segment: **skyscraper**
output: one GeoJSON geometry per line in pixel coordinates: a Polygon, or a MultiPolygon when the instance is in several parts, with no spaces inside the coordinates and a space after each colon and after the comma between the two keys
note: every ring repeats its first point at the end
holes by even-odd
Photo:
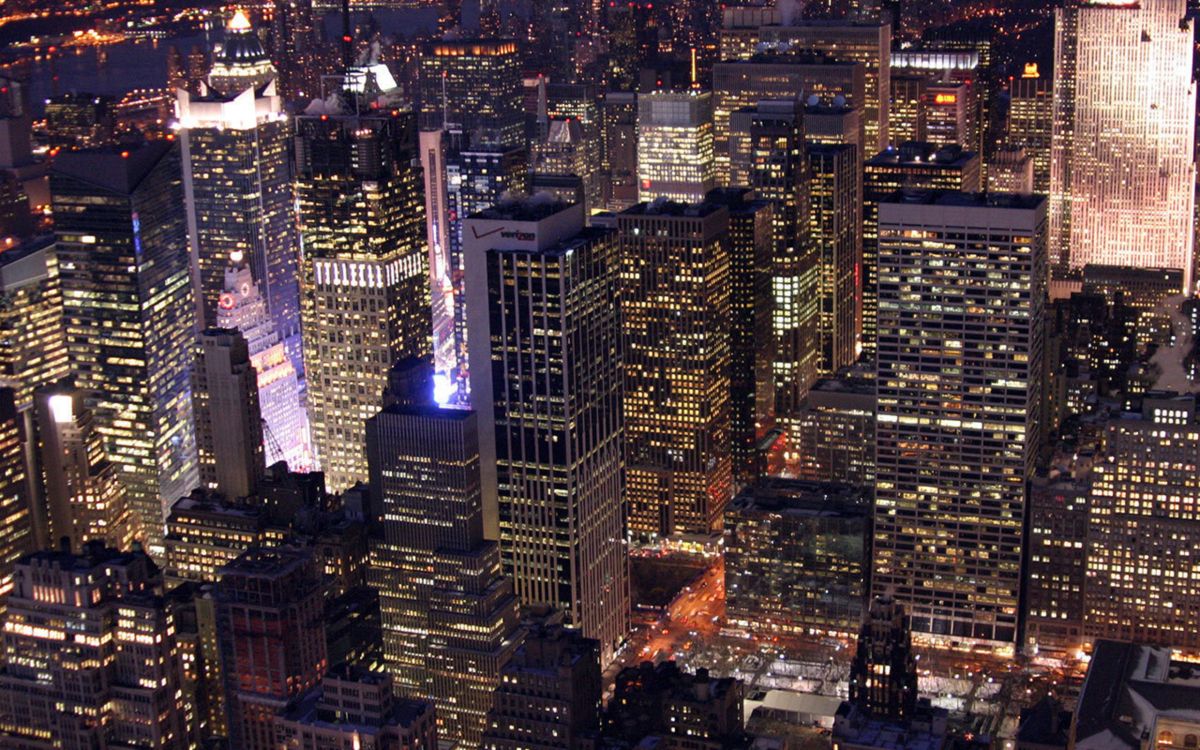
{"type": "Polygon", "coordinates": [[[503,671],[501,683],[496,691],[481,745],[484,750],[558,750],[575,747],[581,739],[599,728],[602,686],[599,645],[595,640],[582,637],[578,630],[563,627],[560,623],[542,621],[527,629],[524,643],[503,671]]]}
{"type": "Polygon", "coordinates": [[[384,409],[366,423],[373,512],[382,520],[382,538],[372,542],[369,582],[380,591],[385,661],[400,691],[409,695],[438,698],[442,737],[477,745],[502,667],[519,644],[517,608],[510,580],[502,575],[498,543],[485,540],[480,467],[479,422],[474,411],[439,407],[433,401],[427,364],[410,360],[396,364],[384,409]]]}
{"type": "Polygon", "coordinates": [[[46,518],[40,520],[39,546],[45,547],[67,537],[72,549],[79,549],[88,541],[98,540],[115,549],[128,549],[138,528],[128,508],[126,487],[121,483],[117,468],[108,458],[93,413],[86,405],[88,394],[77,388],[68,380],[39,389],[34,396],[40,463],[44,477],[46,518]]]}
{"type": "Polygon", "coordinates": [[[626,492],[629,503],[629,532],[640,539],[679,534],[711,534],[720,531],[725,507],[732,493],[730,442],[730,262],[728,209],[714,204],[686,204],[658,201],[634,206],[617,216],[621,245],[621,301],[624,331],[626,492]]]}
{"type": "Polygon", "coordinates": [[[1049,195],[1050,185],[1051,144],[1054,112],[1051,80],[1040,76],[1036,64],[1027,64],[1021,77],[1010,80],[1010,97],[1006,141],[1009,146],[1023,147],[1034,163],[1034,193],[1049,195]]]}
{"type": "Polygon", "coordinates": [[[930,144],[911,142],[879,153],[865,162],[863,175],[862,328],[862,343],[865,350],[874,351],[876,339],[878,244],[878,204],[896,191],[906,188],[974,192],[982,189],[982,161],[978,154],[957,146],[938,149],[930,144]]]}
{"type": "Polygon", "coordinates": [[[886,148],[891,141],[889,134],[889,109],[891,66],[892,28],[890,23],[877,21],[808,20],[790,25],[764,25],[759,30],[761,42],[768,46],[817,51],[845,60],[860,62],[865,66],[865,101],[862,106],[866,133],[865,148],[869,150],[886,148]]]}
{"type": "Polygon", "coordinates": [[[256,373],[252,365],[246,340],[237,330],[210,328],[200,334],[193,378],[193,389],[200,477],[202,483],[232,501],[247,497],[255,491],[265,469],[262,423],[256,373]]]}
{"type": "Polygon", "coordinates": [[[200,327],[216,326],[227,266],[235,255],[250,267],[254,282],[262,289],[266,307],[295,367],[301,369],[298,263],[299,249],[295,233],[290,153],[291,125],[276,90],[275,72],[245,16],[239,11],[231,20],[205,95],[195,96],[185,90],[178,91],[177,110],[193,268],[196,277],[200,327]]]}
{"type": "Polygon", "coordinates": [[[819,101],[831,102],[836,99],[847,106],[863,107],[865,103],[865,65],[860,62],[848,61],[829,55],[796,53],[776,54],[760,53],[746,60],[729,60],[716,63],[713,70],[713,113],[714,143],[718,183],[733,187],[742,186],[731,169],[732,114],[742,108],[755,106],[761,101],[815,98],[819,101]]]}
{"type": "Polygon", "coordinates": [[[215,593],[217,626],[227,706],[230,745],[249,750],[271,750],[275,747],[274,715],[317,685],[327,669],[322,578],[311,551],[289,547],[253,547],[222,568],[215,593]]]}
{"type": "Polygon", "coordinates": [[[859,187],[859,151],[855,145],[810,143],[807,148],[811,174],[809,233],[818,257],[819,273],[819,310],[817,330],[817,373],[827,377],[857,360],[861,342],[862,254],[862,217],[859,187]]]}
{"type": "Polygon", "coordinates": [[[68,360],[62,320],[62,293],[56,251],[50,239],[29,241],[0,253],[0,347],[0,385],[14,388],[17,408],[24,411],[32,405],[34,391],[38,388],[55,382],[67,374],[68,360]]]}
{"type": "Polygon", "coordinates": [[[430,315],[421,172],[414,115],[406,111],[369,109],[366,114],[342,111],[298,118],[296,190],[301,234],[305,248],[303,283],[303,315],[310,417],[314,447],[331,491],[340,491],[367,477],[363,423],[376,412],[390,364],[405,356],[423,356],[430,351],[430,315]]]}
{"type": "Polygon", "coordinates": [[[637,145],[639,200],[649,201],[659,197],[689,203],[701,201],[706,193],[716,186],[712,114],[712,96],[710,92],[691,91],[685,92],[656,91],[640,94],[638,100],[638,141],[637,145]]]}
{"type": "Polygon", "coordinates": [[[1193,625],[1200,616],[1200,585],[1195,572],[1194,550],[1200,541],[1200,490],[1196,468],[1200,465],[1200,438],[1195,395],[1156,394],[1145,396],[1140,411],[1110,421],[1105,430],[1102,458],[1093,466],[1091,491],[1087,504],[1087,547],[1084,628],[1087,639],[1118,638],[1194,651],[1200,648],[1200,636],[1193,625]]]}
{"type": "Polygon", "coordinates": [[[606,664],[629,634],[630,600],[622,494],[623,366],[619,310],[621,258],[615,232],[584,226],[582,206],[531,200],[502,203],[465,221],[468,299],[470,341],[491,344],[471,347],[472,402],[481,417],[483,462],[494,464],[494,473],[484,470],[484,483],[495,482],[499,539],[504,566],[522,606],[548,606],[564,611],[567,623],[600,642],[601,661],[606,664]]]}
{"type": "Polygon", "coordinates": [[[166,505],[196,486],[196,454],[190,380],[195,315],[188,261],[184,196],[178,152],[172,141],[155,141],[127,151],[106,150],[63,153],[55,161],[51,184],[68,351],[77,386],[92,393],[88,403],[104,441],[106,454],[117,466],[126,485],[127,499],[153,555],[160,551],[166,505]]]}
{"type": "Polygon", "coordinates": [[[928,77],[921,75],[892,75],[889,109],[889,134],[891,142],[897,145],[909,141],[927,141],[926,98],[926,89],[930,82],[928,77]]]}
{"type": "Polygon", "coordinates": [[[9,388],[0,388],[0,576],[6,577],[19,557],[35,548],[34,527],[31,505],[29,501],[22,436],[22,419],[17,410],[13,391],[9,388]]]}
{"type": "MultiPolygon", "coordinates": [[[[443,298],[448,297],[453,323],[453,357],[439,355],[438,366],[451,360],[459,370],[460,385],[467,385],[468,350],[462,223],[465,218],[498,202],[504,194],[521,195],[529,191],[529,157],[522,100],[521,55],[517,41],[509,39],[447,39],[427,44],[419,61],[420,126],[423,131],[441,131],[439,158],[428,160],[429,144],[422,150],[427,163],[439,164],[444,171],[435,177],[445,186],[445,201],[440,194],[429,196],[426,208],[447,231],[440,235],[447,267],[439,270],[450,285],[443,284],[443,298]]],[[[438,333],[444,337],[445,322],[438,333]]]]}
{"type": "Polygon", "coordinates": [[[1097,0],[1081,0],[1055,10],[1054,109],[1050,193],[1050,261],[1057,274],[1077,271],[1088,264],[1181,269],[1184,273],[1184,291],[1191,290],[1193,258],[1194,147],[1196,91],[1192,78],[1193,27],[1185,0],[1145,0],[1139,3],[1119,4],[1097,0]]]}
{"type": "Polygon", "coordinates": [[[731,457],[735,479],[740,482],[752,482],[760,473],[758,445],[774,420],[774,381],[772,369],[775,351],[771,325],[773,304],[771,289],[775,235],[773,217],[774,205],[768,201],[756,199],[752,190],[747,188],[718,188],[708,194],[707,201],[725,206],[729,212],[730,292],[730,310],[731,457]]]}
{"type": "Polygon", "coordinates": [[[1040,443],[1046,262],[1045,198],[944,192],[909,192],[895,196],[879,206],[879,327],[877,361],[876,483],[873,592],[892,594],[911,611],[913,632],[921,639],[941,645],[975,646],[1011,653],[1016,645],[1021,576],[1026,487],[1040,443]]]}
{"type": "Polygon", "coordinates": [[[733,173],[746,175],[758,198],[774,202],[775,247],[773,253],[773,310],[775,417],[782,430],[792,430],[807,391],[817,378],[820,268],[816,244],[810,236],[810,213],[811,167],[806,148],[803,106],[796,100],[762,102],[748,117],[748,144],[744,152],[739,151],[730,167],[733,173]]]}
{"type": "Polygon", "coordinates": [[[305,471],[314,466],[310,440],[308,416],[301,401],[301,388],[293,360],[289,357],[250,268],[236,252],[225,269],[224,290],[218,299],[216,321],[217,328],[238,330],[246,340],[251,364],[256,372],[259,408],[261,413],[265,443],[265,461],[268,466],[285,460],[292,470],[305,471]]]}
{"type": "Polygon", "coordinates": [[[271,59],[279,73],[279,94],[289,101],[306,101],[321,95],[319,76],[320,72],[319,47],[311,0],[272,0],[271,59]]]}
{"type": "Polygon", "coordinates": [[[22,558],[16,565],[4,623],[5,670],[0,675],[0,745],[7,747],[45,747],[55,741],[71,748],[118,746],[184,750],[194,746],[180,682],[182,668],[172,613],[162,598],[162,581],[152,561],[142,552],[121,552],[92,541],[81,552],[41,551],[22,558]]]}

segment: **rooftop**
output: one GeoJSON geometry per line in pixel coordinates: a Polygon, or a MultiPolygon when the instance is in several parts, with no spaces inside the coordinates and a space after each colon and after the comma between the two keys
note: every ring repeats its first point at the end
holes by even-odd
{"type": "Polygon", "coordinates": [[[759,512],[774,513],[794,516],[865,517],[868,500],[863,490],[850,485],[781,478],[765,478],[746,488],[734,498],[728,509],[731,514],[759,512]]]}
{"type": "Polygon", "coordinates": [[[173,149],[173,142],[165,140],[155,140],[136,146],[121,147],[117,146],[64,152],[54,158],[50,173],[70,177],[111,192],[127,195],[131,194],[154,168],[173,149]]]}
{"type": "Polygon", "coordinates": [[[527,197],[512,198],[470,215],[467,219],[507,220],[511,221],[534,222],[542,220],[570,208],[572,204],[555,198],[544,192],[527,197]]]}
{"type": "Polygon", "coordinates": [[[715,203],[705,202],[690,204],[672,201],[662,197],[650,202],[643,202],[630,207],[621,213],[625,216],[654,216],[688,218],[699,218],[706,217],[723,209],[725,207],[715,203]]]}
{"type": "Polygon", "coordinates": [[[877,154],[867,161],[867,166],[880,165],[916,165],[933,167],[960,168],[976,157],[976,152],[966,150],[957,145],[939,147],[928,142],[908,141],[897,147],[891,147],[877,154]]]}
{"type": "Polygon", "coordinates": [[[1142,739],[1153,730],[1158,719],[1163,716],[1200,725],[1200,666],[1171,660],[1171,650],[1130,643],[1101,640],[1096,643],[1078,703],[1074,743],[1079,750],[1136,750],[1142,746],[1142,739]]]}
{"type": "Polygon", "coordinates": [[[1035,209],[1047,199],[1043,196],[1002,193],[967,193],[945,190],[903,190],[895,192],[883,199],[881,203],[920,205],[931,205],[944,207],[985,208],[1035,209]]]}

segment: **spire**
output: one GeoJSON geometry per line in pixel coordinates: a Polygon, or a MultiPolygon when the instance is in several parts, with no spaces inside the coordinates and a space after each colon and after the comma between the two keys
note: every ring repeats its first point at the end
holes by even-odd
{"type": "Polygon", "coordinates": [[[252,27],[248,18],[243,11],[239,7],[235,12],[226,26],[226,31],[230,33],[234,33],[251,31],[252,27]]]}

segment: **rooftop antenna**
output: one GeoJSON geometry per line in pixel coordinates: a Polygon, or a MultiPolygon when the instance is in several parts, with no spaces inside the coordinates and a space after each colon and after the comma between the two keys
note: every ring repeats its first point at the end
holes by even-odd
{"type": "Polygon", "coordinates": [[[698,88],[697,61],[697,56],[696,47],[691,47],[691,66],[690,71],[692,88],[698,88]]]}
{"type": "Polygon", "coordinates": [[[443,131],[449,132],[448,108],[447,93],[447,84],[448,70],[444,69],[441,78],[442,97],[443,121],[443,131]]]}
{"type": "Polygon", "coordinates": [[[341,6],[342,22],[342,59],[343,67],[348,73],[352,63],[352,43],[349,0],[342,0],[341,6]]]}

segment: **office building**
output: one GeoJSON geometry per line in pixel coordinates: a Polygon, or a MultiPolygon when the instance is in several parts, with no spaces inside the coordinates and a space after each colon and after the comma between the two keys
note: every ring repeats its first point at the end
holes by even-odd
{"type": "Polygon", "coordinates": [[[256,547],[247,551],[221,569],[215,592],[217,627],[227,708],[230,745],[249,750],[275,750],[275,715],[318,685],[327,668],[322,581],[312,552],[290,547],[256,547]]]}
{"type": "Polygon", "coordinates": [[[626,377],[624,398],[626,477],[629,533],[639,538],[685,534],[711,535],[719,531],[732,488],[730,445],[730,280],[729,218],[727,209],[718,205],[659,202],[636,205],[616,217],[621,244],[621,297],[626,377]]]}
{"type": "Polygon", "coordinates": [[[796,477],[810,481],[840,483],[856,487],[873,488],[875,481],[875,439],[877,402],[873,372],[868,377],[854,369],[817,382],[810,391],[799,421],[796,441],[788,447],[786,459],[795,466],[796,477]]]}
{"type": "Polygon", "coordinates": [[[93,541],[79,551],[42,551],[23,557],[16,564],[7,601],[4,628],[5,669],[0,675],[0,745],[7,747],[138,747],[183,750],[194,746],[180,682],[182,661],[172,613],[162,598],[162,582],[152,561],[142,552],[121,552],[93,541]]]}
{"type": "MultiPolygon", "coordinates": [[[[22,435],[23,420],[16,407],[14,391],[8,388],[0,388],[0,575],[5,581],[18,558],[35,548],[35,525],[29,495],[22,435]]],[[[8,589],[1,582],[0,589],[8,589]]]]}
{"type": "Polygon", "coordinates": [[[865,66],[860,62],[847,61],[831,55],[808,53],[760,54],[745,60],[729,60],[716,63],[713,68],[713,116],[714,142],[718,184],[735,187],[746,185],[734,179],[731,169],[731,118],[734,112],[766,100],[815,99],[830,103],[836,99],[844,105],[862,108],[865,104],[865,66]]]}
{"type": "Polygon", "coordinates": [[[810,241],[815,247],[819,269],[819,307],[817,331],[817,374],[827,377],[857,360],[861,344],[861,322],[862,218],[859,171],[860,161],[858,148],[850,144],[808,144],[807,149],[811,171],[809,225],[810,241]]]}
{"type": "Polygon", "coordinates": [[[975,117],[974,89],[966,83],[953,81],[930,81],[926,88],[926,141],[936,146],[951,146],[959,144],[972,144],[978,142],[975,117]]]}
{"type": "Polygon", "coordinates": [[[308,406],[313,445],[331,491],[345,490],[367,476],[364,424],[377,410],[389,367],[400,357],[426,355],[430,349],[430,316],[421,169],[413,114],[399,110],[368,110],[370,114],[336,113],[298,117],[296,192],[301,236],[304,242],[303,309],[308,406]]]}
{"type": "Polygon", "coordinates": [[[804,129],[806,138],[809,142],[821,144],[846,144],[855,146],[858,151],[858,159],[863,159],[863,140],[861,126],[861,109],[841,103],[813,101],[811,97],[806,101],[804,109],[804,129]]]}
{"type": "Polygon", "coordinates": [[[77,388],[68,380],[42,387],[35,392],[33,409],[38,439],[38,458],[44,483],[43,510],[35,508],[35,514],[44,513],[45,518],[35,518],[36,546],[43,549],[66,536],[72,549],[79,549],[88,542],[98,540],[115,549],[129,549],[138,530],[128,505],[126,491],[115,466],[108,458],[93,414],[87,405],[87,393],[77,388]]]}
{"type": "Polygon", "coordinates": [[[890,23],[877,21],[807,20],[790,24],[762,26],[759,30],[760,41],[768,47],[813,51],[826,54],[840,59],[862,63],[865,67],[865,88],[862,108],[866,134],[865,151],[885,149],[892,141],[889,134],[889,103],[890,96],[892,29],[890,23]]]}
{"type": "Polygon", "coordinates": [[[296,368],[303,366],[300,348],[299,247],[295,232],[294,200],[290,159],[292,127],[276,89],[275,72],[245,16],[239,10],[230,23],[217,61],[204,96],[179,90],[176,105],[188,217],[188,227],[201,328],[216,326],[228,265],[236,256],[250,268],[252,279],[262,291],[268,313],[296,368]]]}
{"type": "Polygon", "coordinates": [[[625,668],[617,675],[613,695],[602,720],[601,739],[632,747],[644,742],[670,750],[713,750],[733,746],[744,740],[744,684],[736,678],[713,678],[704,667],[693,674],[682,670],[675,661],[663,661],[656,664],[645,661],[638,665],[625,668]]]}
{"type": "Polygon", "coordinates": [[[522,103],[522,84],[519,49],[516,40],[496,39],[446,39],[431,43],[424,50],[419,61],[420,95],[420,125],[422,129],[442,129],[459,134],[454,150],[469,150],[484,145],[504,147],[523,146],[525,142],[525,121],[522,103]]]}
{"type": "Polygon", "coordinates": [[[1192,558],[1196,544],[1200,543],[1200,496],[1195,468],[1200,460],[1200,427],[1197,423],[1195,396],[1153,393],[1145,395],[1140,412],[1110,420],[1104,433],[1104,458],[1093,467],[1091,492],[1088,501],[1087,579],[1084,620],[1085,634],[1089,639],[1114,637],[1193,652],[1200,650],[1200,636],[1193,625],[1200,616],[1200,582],[1192,558]]]}
{"type": "Polygon", "coordinates": [[[244,503],[234,504],[208,490],[198,489],[173,503],[167,518],[165,544],[166,551],[164,571],[169,585],[191,580],[199,584],[216,582],[222,568],[252,547],[268,543],[266,520],[259,510],[244,503]]]}
{"type": "Polygon", "coordinates": [[[281,746],[302,748],[349,747],[358,750],[390,750],[403,747],[409,750],[437,750],[439,734],[434,705],[430,702],[395,698],[392,692],[392,681],[389,675],[343,665],[327,672],[318,690],[314,690],[274,719],[277,744],[281,746]]]}
{"type": "Polygon", "coordinates": [[[764,479],[742,491],[728,506],[725,523],[726,616],[728,624],[759,637],[782,635],[803,638],[813,636],[849,637],[856,633],[862,620],[869,568],[870,502],[867,490],[848,486],[779,479],[764,479]]]}
{"type": "Polygon", "coordinates": [[[888,596],[878,596],[873,598],[859,633],[855,657],[851,665],[849,701],[868,716],[897,721],[914,718],[918,694],[916,662],[911,640],[911,627],[903,604],[888,596]]]}
{"type": "Polygon", "coordinates": [[[878,244],[878,206],[881,201],[900,189],[920,189],[974,192],[982,189],[982,161],[978,154],[957,146],[940,148],[924,143],[906,143],[897,148],[891,148],[868,159],[864,165],[863,204],[863,262],[862,342],[865,350],[874,352],[876,335],[878,244]]]}
{"type": "Polygon", "coordinates": [[[693,203],[703,200],[705,193],[717,186],[713,134],[712,93],[694,90],[685,92],[657,91],[640,94],[638,98],[638,134],[637,153],[638,197],[640,201],[650,201],[660,197],[673,201],[693,203]]]}
{"type": "Polygon", "coordinates": [[[892,75],[889,109],[889,134],[891,142],[897,144],[913,141],[927,141],[927,91],[931,79],[922,75],[892,75]]]}
{"type": "Polygon", "coordinates": [[[879,324],[877,362],[876,492],[872,592],[891,593],[911,612],[913,633],[920,639],[943,647],[980,648],[1011,654],[1017,643],[1027,482],[1040,446],[1043,393],[1043,332],[1046,289],[1045,198],[929,191],[901,194],[879,206],[879,324]]]}
{"type": "Polygon", "coordinates": [[[565,622],[600,642],[601,661],[606,664],[628,635],[630,606],[622,492],[622,387],[624,374],[619,310],[621,256],[616,233],[600,228],[584,229],[582,206],[531,200],[505,203],[467,218],[468,301],[470,340],[490,342],[490,347],[471,350],[472,402],[484,427],[481,443],[485,485],[496,487],[498,537],[505,569],[523,606],[547,606],[564,611],[565,622]]]}
{"type": "Polygon", "coordinates": [[[24,411],[32,405],[34,390],[56,382],[67,374],[68,360],[62,317],[62,294],[57,255],[51,237],[27,241],[0,253],[0,298],[5,302],[0,307],[0,386],[13,388],[18,409],[24,411]]]}
{"type": "Polygon", "coordinates": [[[773,203],[755,199],[753,191],[747,188],[725,188],[711,191],[706,200],[726,207],[729,212],[729,242],[731,282],[730,305],[732,317],[730,322],[731,452],[734,479],[739,482],[751,482],[760,474],[759,445],[774,419],[774,397],[771,281],[772,277],[774,242],[773,203]]]}
{"type": "Polygon", "coordinates": [[[1057,274],[1076,272],[1089,264],[1182,269],[1185,292],[1191,289],[1193,271],[1196,93],[1190,64],[1194,31],[1184,0],[1148,0],[1133,5],[1087,2],[1055,9],[1054,103],[1050,195],[1050,261],[1057,274]]]}
{"type": "Polygon", "coordinates": [[[1200,688],[1196,684],[1193,664],[1175,658],[1170,649],[1153,647],[1139,643],[1106,640],[1096,643],[1083,683],[1069,733],[1068,746],[1082,750],[1097,750],[1102,747],[1118,750],[1135,750],[1150,742],[1162,749],[1179,750],[1200,744],[1200,720],[1196,716],[1194,707],[1200,704],[1200,688]]]}
{"type": "Polygon", "coordinates": [[[564,627],[554,619],[562,619],[557,612],[555,617],[546,618],[528,628],[524,643],[503,670],[481,745],[484,750],[566,750],[574,748],[599,729],[602,685],[598,642],[582,636],[578,630],[564,627]]]}
{"type": "Polygon", "coordinates": [[[1085,479],[1061,476],[1036,476],[1030,484],[1028,559],[1026,565],[1025,643],[1041,652],[1073,654],[1084,644],[1083,628],[1087,566],[1089,485],[1085,479]]]}
{"type": "Polygon", "coordinates": [[[301,401],[301,384],[295,365],[278,333],[263,296],[250,268],[236,252],[225,269],[224,289],[217,303],[216,328],[235,329],[246,339],[251,364],[256,374],[258,398],[265,444],[265,463],[269,466],[284,460],[292,470],[305,471],[314,467],[307,414],[301,401]]]}
{"type": "Polygon", "coordinates": [[[319,77],[322,71],[319,36],[314,17],[312,0],[272,0],[271,59],[278,73],[278,89],[280,96],[289,101],[304,102],[324,95],[319,77]]]}
{"type": "Polygon", "coordinates": [[[193,293],[186,252],[187,231],[180,163],[175,143],[157,140],[127,151],[86,151],[59,154],[50,177],[68,353],[77,386],[92,393],[87,404],[93,413],[109,460],[115,463],[126,486],[127,500],[152,554],[160,553],[166,504],[188,493],[198,483],[190,375],[195,331],[193,293]]]}
{"type": "Polygon", "coordinates": [[[620,211],[636,203],[638,194],[637,168],[638,164],[638,111],[637,94],[633,92],[610,91],[605,94],[602,110],[603,126],[604,166],[607,173],[606,208],[612,211],[620,211]]]}
{"type": "Polygon", "coordinates": [[[112,144],[115,135],[112,97],[80,93],[68,93],[50,97],[45,104],[45,124],[47,141],[49,146],[69,149],[88,148],[112,144]]]}
{"type": "Polygon", "coordinates": [[[1010,100],[1005,141],[1011,146],[1024,148],[1034,163],[1034,192],[1047,196],[1050,192],[1051,152],[1054,107],[1051,79],[1039,75],[1037,64],[1025,64],[1021,77],[1010,79],[1010,100]]]}
{"type": "Polygon", "coordinates": [[[442,738],[477,745],[501,670],[519,644],[517,605],[510,580],[502,575],[499,545],[484,538],[479,419],[474,411],[439,407],[433,402],[428,364],[410,360],[393,368],[384,408],[366,424],[370,473],[371,513],[381,521],[382,538],[372,541],[368,582],[379,591],[384,660],[399,692],[411,696],[437,699],[442,738]]]}
{"type": "Polygon", "coordinates": [[[987,175],[988,192],[1028,195],[1034,193],[1034,163],[1023,147],[1005,147],[996,151],[988,164],[987,175]]]}
{"type": "Polygon", "coordinates": [[[733,173],[746,176],[757,197],[774,203],[775,242],[772,285],[773,311],[775,413],[777,424],[786,431],[791,431],[806,393],[816,379],[818,355],[817,348],[817,328],[819,324],[820,269],[816,244],[809,235],[811,178],[811,165],[807,153],[804,128],[804,108],[797,100],[761,102],[751,113],[738,112],[738,129],[747,128],[747,144],[744,151],[738,150],[731,165],[733,173]]]}
{"type": "Polygon", "coordinates": [[[256,373],[252,365],[246,340],[236,329],[208,328],[200,334],[193,376],[193,392],[200,479],[203,486],[213,489],[230,501],[245,498],[254,492],[265,470],[262,423],[256,373]]]}

